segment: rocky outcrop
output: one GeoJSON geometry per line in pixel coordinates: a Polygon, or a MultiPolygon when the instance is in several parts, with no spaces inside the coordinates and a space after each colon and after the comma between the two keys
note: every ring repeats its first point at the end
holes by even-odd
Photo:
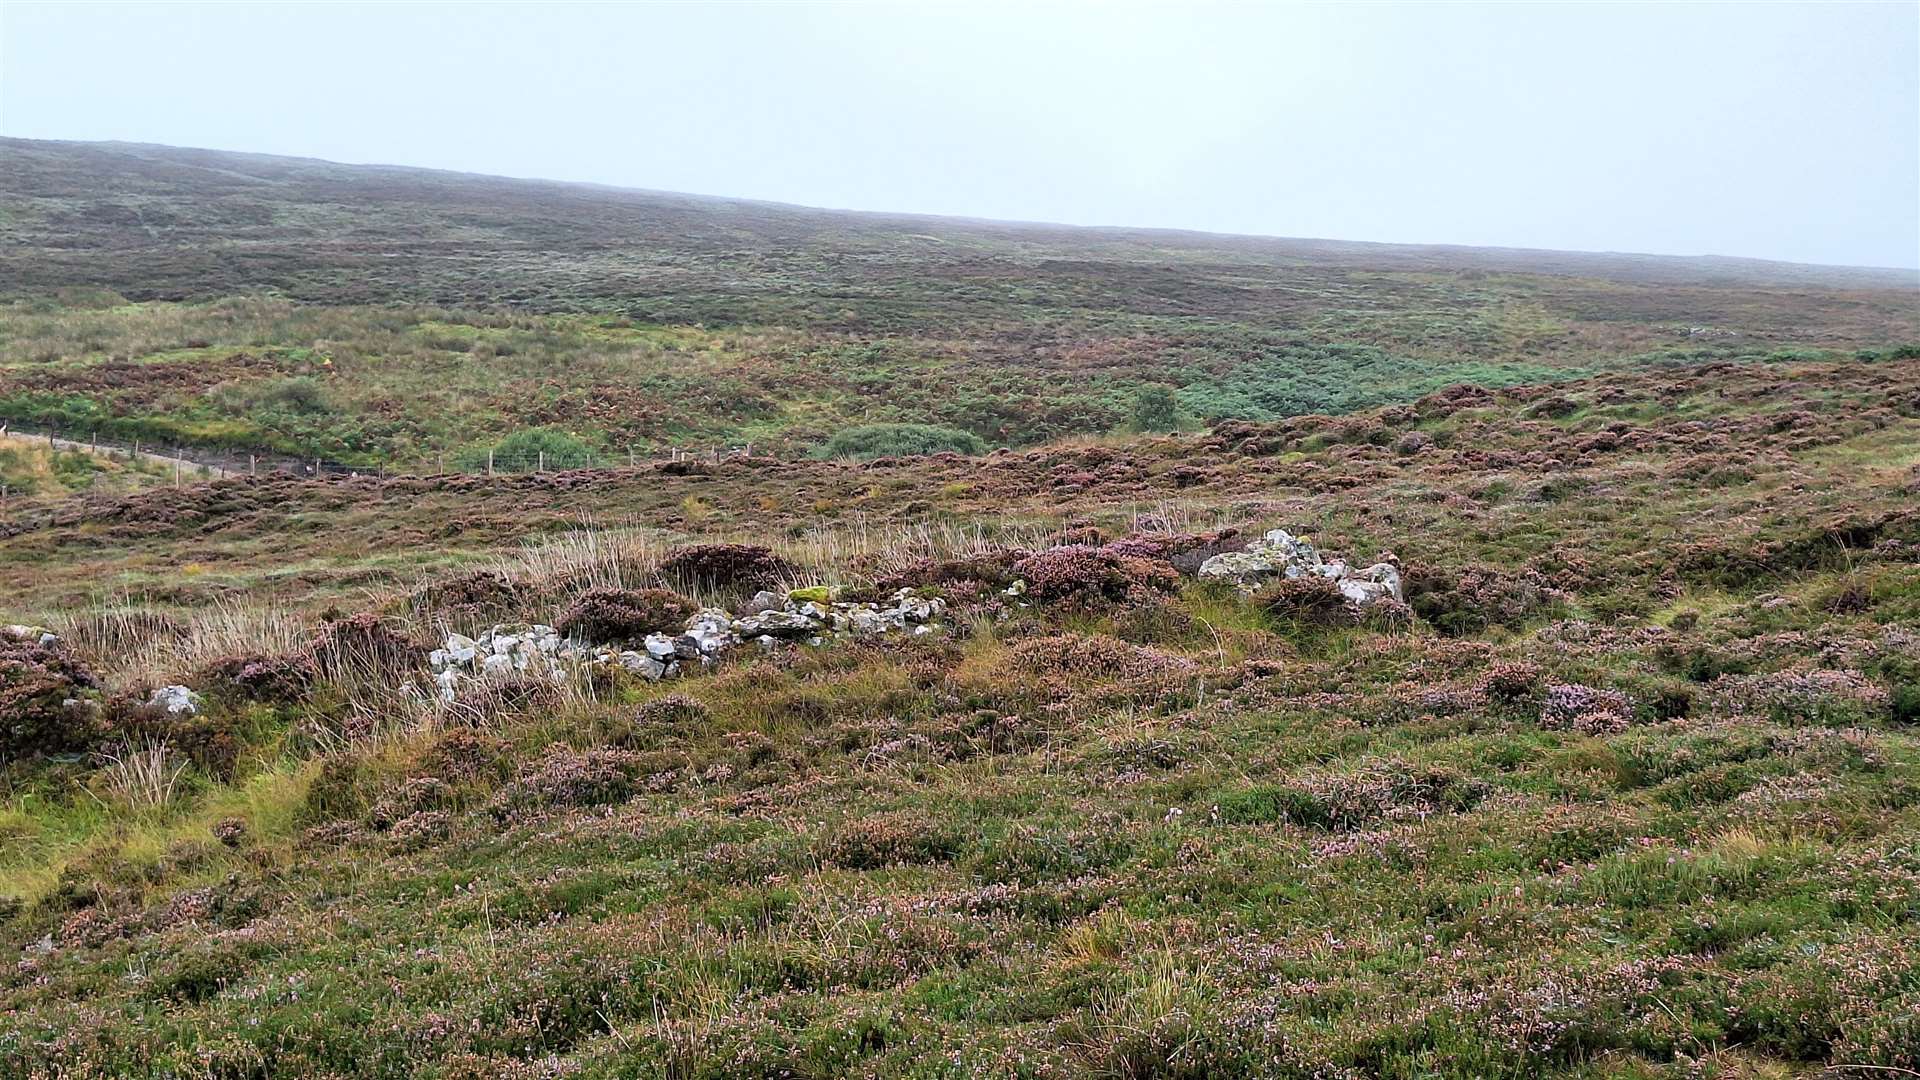
{"type": "Polygon", "coordinates": [[[1349,602],[1364,607],[1383,599],[1403,600],[1401,577],[1397,567],[1384,562],[1355,570],[1342,560],[1327,560],[1311,542],[1277,528],[1247,546],[1243,551],[1218,554],[1206,560],[1198,569],[1200,579],[1224,582],[1249,593],[1268,580],[1316,575],[1334,581],[1349,602]]]}

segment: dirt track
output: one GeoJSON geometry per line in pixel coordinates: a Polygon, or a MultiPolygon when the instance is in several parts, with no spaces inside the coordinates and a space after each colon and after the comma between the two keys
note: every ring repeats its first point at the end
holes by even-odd
{"type": "Polygon", "coordinates": [[[185,457],[170,455],[108,443],[81,442],[50,435],[11,430],[7,425],[0,425],[0,438],[12,442],[45,444],[57,450],[82,452],[115,456],[133,456],[168,469],[176,469],[182,474],[227,476],[233,471],[222,465],[199,462],[185,457]]]}

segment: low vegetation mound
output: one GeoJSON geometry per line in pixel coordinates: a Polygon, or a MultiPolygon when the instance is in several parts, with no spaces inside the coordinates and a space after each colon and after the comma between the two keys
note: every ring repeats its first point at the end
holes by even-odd
{"type": "Polygon", "coordinates": [[[309,655],[277,656],[255,653],[226,656],[209,664],[192,680],[195,685],[230,692],[247,700],[272,703],[290,703],[300,700],[312,686],[317,676],[315,661],[309,655]]]}
{"type": "Polygon", "coordinates": [[[442,617],[465,624],[476,624],[491,619],[501,618],[517,610],[527,598],[522,589],[496,571],[474,570],[431,582],[415,590],[408,599],[416,612],[437,613],[442,617]]]}
{"type": "Polygon", "coordinates": [[[732,543],[692,545],[673,552],[660,563],[659,572],[670,581],[683,581],[696,590],[737,590],[770,588],[795,575],[796,567],[766,546],[732,543]]]}
{"type": "Polygon", "coordinates": [[[855,426],[840,430],[814,450],[815,457],[868,460],[949,452],[977,456],[985,451],[986,445],[980,437],[967,431],[919,423],[884,423],[855,426]]]}
{"type": "Polygon", "coordinates": [[[1018,561],[1013,568],[1015,575],[1026,583],[1026,593],[1038,601],[1091,606],[1148,602],[1157,594],[1169,594],[1177,588],[1179,577],[1170,564],[1122,552],[1111,547],[1082,544],[1066,544],[1035,553],[1018,561]]]}
{"type": "Polygon", "coordinates": [[[1565,593],[1552,587],[1540,573],[1529,568],[1513,570],[1484,565],[1470,565],[1461,567],[1417,567],[1405,577],[1406,600],[1415,613],[1445,633],[1458,636],[1482,632],[1495,627],[1514,629],[1531,619],[1564,609],[1565,593]]]}
{"type": "Polygon", "coordinates": [[[102,734],[97,680],[64,647],[0,634],[0,758],[91,749],[102,734]]]}
{"type": "Polygon", "coordinates": [[[580,595],[552,625],[561,634],[595,643],[634,643],[653,633],[678,633],[699,607],[691,601],[667,589],[594,589],[580,595]]]}
{"type": "Polygon", "coordinates": [[[361,671],[388,675],[417,668],[424,660],[428,650],[404,631],[376,613],[362,612],[326,622],[307,645],[307,656],[315,667],[328,672],[361,671]]]}

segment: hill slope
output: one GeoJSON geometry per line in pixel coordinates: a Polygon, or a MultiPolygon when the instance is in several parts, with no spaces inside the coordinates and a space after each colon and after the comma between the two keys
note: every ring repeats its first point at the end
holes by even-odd
{"type": "Polygon", "coordinates": [[[0,640],[0,869],[0,1057],[24,1077],[1248,1077],[1644,1078],[1890,1075],[1920,1069],[1920,639],[1920,363],[1903,360],[1645,372],[1496,394],[1456,388],[1401,407],[1123,444],[854,465],[753,459],[508,478],[254,478],[74,501],[0,528],[0,593],[66,636],[62,646],[0,640]],[[434,705],[426,645],[503,620],[556,621],[589,641],[627,633],[608,614],[674,610],[670,598],[588,592],[667,585],[738,607],[765,573],[887,595],[904,583],[952,605],[929,634],[742,647],[660,684],[615,670],[555,682],[506,672],[434,705]],[[1360,618],[1316,590],[1283,584],[1251,598],[1191,578],[1195,557],[1245,541],[1193,529],[1302,528],[1340,556],[1398,555],[1409,601],[1360,618]],[[148,707],[149,687],[180,680],[204,695],[194,717],[148,707]],[[737,549],[662,560],[696,539],[767,542],[788,567],[737,549]]]}
{"type": "Polygon", "coordinates": [[[0,463],[0,480],[33,488],[0,512],[0,1072],[27,1077],[472,1077],[1619,1078],[1886,1076],[1920,1072],[1920,404],[1915,292],[1873,273],[1697,261],[1407,248],[911,219],[163,148],[0,143],[0,415],[131,437],[450,469],[425,476],[159,475],[29,443],[0,463]],[[865,461],[809,460],[800,451],[855,422],[932,420],[1010,444],[1111,429],[1150,384],[1176,386],[1182,432],[865,461]],[[1197,571],[1272,527],[1295,531],[1404,590],[1361,611],[1313,575],[1240,591],[1197,571]],[[534,424],[563,430],[619,465],[494,476],[454,473],[460,457],[534,424]],[[749,439],[786,454],[628,461],[623,451],[749,439]],[[708,604],[744,617],[719,648],[708,604]]]}
{"type": "MultiPolygon", "coordinates": [[[[690,291],[676,270],[720,296],[766,300],[769,293],[872,295],[903,284],[1017,276],[1046,293],[1048,281],[1104,284],[1102,266],[1158,262],[1217,272],[1239,265],[1254,275],[1309,271],[1545,274],[1654,285],[1911,289],[1920,284],[1920,271],[1812,266],[1751,260],[1361,243],[1062,226],[823,210],[780,204],[386,166],[351,166],[315,160],[120,143],[69,143],[4,139],[7,280],[22,293],[81,283],[114,288],[133,298],[204,298],[269,287],[318,302],[406,300],[456,304],[522,299],[556,305],[599,298],[629,303],[690,291]],[[115,253],[107,266],[92,256],[115,253]]],[[[1190,299],[1211,314],[1239,311],[1246,292],[1196,289],[1190,299]]],[[[1155,295],[1146,281],[1141,289],[1102,304],[1138,308],[1155,295]]]]}
{"type": "Polygon", "coordinates": [[[1338,243],[874,215],[596,187],[159,147],[0,140],[0,290],[15,298],[0,345],[0,419],[167,442],[422,468],[532,425],[568,427],[610,460],[671,445],[758,444],[797,452],[851,423],[932,422],[1015,445],[1124,424],[1142,384],[1172,384],[1192,418],[1262,420],[1409,400],[1448,383],[1515,384],[1664,365],[1888,348],[1920,340],[1914,274],[1724,260],[1338,243]]]}

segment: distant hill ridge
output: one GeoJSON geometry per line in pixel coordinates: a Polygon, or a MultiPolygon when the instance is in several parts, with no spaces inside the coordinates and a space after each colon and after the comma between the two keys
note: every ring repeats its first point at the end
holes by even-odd
{"type": "Polygon", "coordinates": [[[16,296],[78,286],[109,288],[135,299],[191,299],[266,289],[321,303],[388,299],[456,303],[518,302],[565,308],[590,300],[707,291],[738,295],[871,288],[876,278],[1032,275],[1097,280],[1100,266],[1149,262],[1263,276],[1293,272],[1569,275],[1647,285],[1909,289],[1920,287],[1920,271],[1807,265],[1713,256],[1689,257],[1234,236],[1157,229],[1085,227],[821,209],[766,202],[380,165],[346,165],[311,159],[140,144],[0,139],[0,291],[16,296]]]}

